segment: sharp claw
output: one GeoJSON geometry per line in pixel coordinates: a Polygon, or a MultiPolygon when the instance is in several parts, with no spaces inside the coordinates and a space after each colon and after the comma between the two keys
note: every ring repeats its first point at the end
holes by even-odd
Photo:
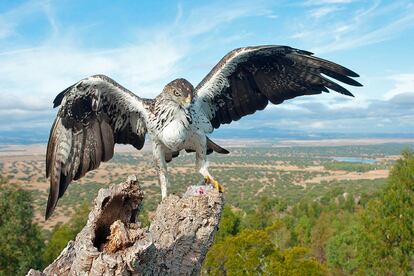
{"type": "Polygon", "coordinates": [[[210,184],[217,190],[221,193],[225,192],[224,191],[224,187],[216,180],[211,177],[207,176],[204,177],[205,184],[210,184]]]}

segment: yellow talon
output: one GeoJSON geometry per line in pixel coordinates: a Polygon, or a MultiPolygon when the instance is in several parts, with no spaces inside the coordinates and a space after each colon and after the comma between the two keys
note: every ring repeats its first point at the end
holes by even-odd
{"type": "Polygon", "coordinates": [[[225,192],[224,191],[224,187],[216,180],[211,177],[207,176],[206,177],[205,175],[204,180],[206,184],[210,184],[221,193],[225,192]]]}

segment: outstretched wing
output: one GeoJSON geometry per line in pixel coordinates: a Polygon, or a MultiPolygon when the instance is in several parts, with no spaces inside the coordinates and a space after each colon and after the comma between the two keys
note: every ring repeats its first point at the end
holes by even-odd
{"type": "Polygon", "coordinates": [[[61,105],[51,130],[47,148],[46,161],[46,176],[50,178],[50,189],[45,218],[50,217],[59,199],[64,193],[71,181],[79,179],[88,172],[99,167],[100,163],[110,160],[113,155],[115,143],[131,144],[139,150],[144,146],[146,130],[145,119],[147,115],[145,106],[150,100],[141,99],[108,77],[101,75],[97,75],[82,80],[60,93],[54,101],[54,107],[61,105]]]}
{"type": "Polygon", "coordinates": [[[327,76],[352,86],[361,86],[361,84],[349,77],[359,77],[356,73],[342,66],[326,60],[315,57],[309,52],[285,46],[256,46],[236,49],[227,54],[200,83],[196,88],[195,105],[200,108],[211,122],[214,128],[218,128],[221,124],[225,124],[238,120],[244,116],[265,108],[269,101],[274,104],[280,104],[285,100],[304,95],[311,95],[332,90],[348,96],[353,96],[349,91],[326,77],[327,76]]]}

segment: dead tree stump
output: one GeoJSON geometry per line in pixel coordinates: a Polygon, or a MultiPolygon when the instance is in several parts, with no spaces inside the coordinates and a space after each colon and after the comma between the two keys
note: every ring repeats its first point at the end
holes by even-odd
{"type": "Polygon", "coordinates": [[[141,228],[136,219],[144,195],[135,176],[129,176],[126,182],[99,191],[86,225],[74,241],[70,241],[59,257],[42,272],[33,270],[29,271],[28,275],[174,275],[193,275],[198,274],[208,249],[212,245],[218,226],[223,206],[223,196],[209,186],[191,186],[181,198],[171,194],[159,204],[153,221],[149,229],[141,228]]]}

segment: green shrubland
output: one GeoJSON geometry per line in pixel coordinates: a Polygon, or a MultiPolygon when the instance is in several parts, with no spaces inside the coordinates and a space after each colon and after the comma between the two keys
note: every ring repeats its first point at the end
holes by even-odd
{"type": "Polygon", "coordinates": [[[30,268],[41,268],[43,265],[42,253],[44,248],[44,240],[39,227],[32,223],[33,214],[32,201],[30,193],[24,190],[18,189],[5,185],[6,180],[1,177],[0,192],[0,275],[25,275],[30,268]]]}
{"type": "MultiPolygon", "coordinates": [[[[226,192],[226,202],[214,245],[210,248],[202,268],[202,274],[209,275],[413,275],[414,268],[414,152],[406,149],[399,160],[394,163],[387,180],[354,180],[325,182],[305,188],[291,184],[296,175],[305,178],[310,176],[296,172],[292,174],[267,170],[257,171],[252,168],[235,171],[230,167],[216,173],[223,183],[240,180],[241,185],[226,192]],[[267,186],[254,182],[257,177],[266,177],[269,181],[267,186]],[[258,194],[257,190],[262,187],[264,192],[258,194]],[[246,186],[246,182],[253,182],[252,186],[246,186]]],[[[52,231],[42,234],[38,226],[32,223],[35,193],[12,188],[8,185],[0,184],[0,275],[25,275],[29,268],[42,268],[53,260],[67,244],[84,226],[88,212],[88,204],[78,204],[72,213],[72,219],[67,223],[56,226],[52,231]]],[[[148,225],[157,200],[144,202],[144,210],[139,218],[148,225]]],[[[76,195],[77,199],[84,194],[92,196],[99,185],[93,184],[84,186],[76,195]]],[[[301,162],[306,165],[313,163],[312,157],[318,153],[317,149],[308,149],[301,162]]],[[[190,183],[195,175],[173,175],[174,182],[190,183]]],[[[319,158],[337,155],[338,151],[345,155],[345,149],[327,149],[319,158]]],[[[251,159],[263,160],[266,150],[254,149],[251,159]]],[[[347,153],[364,152],[362,147],[347,148],[347,153]]],[[[285,160],[289,161],[290,149],[277,149],[283,152],[285,160]]],[[[238,163],[242,160],[239,155],[224,162],[238,163]]],[[[147,191],[158,195],[158,186],[147,191]]],[[[397,150],[390,144],[386,149],[391,152],[397,150]]],[[[381,156],[380,149],[372,148],[376,155],[381,156]]],[[[119,162],[129,162],[128,158],[119,157],[119,162]]],[[[8,177],[0,177],[0,183],[6,182],[8,177]]],[[[177,162],[189,162],[187,156],[177,162]]],[[[68,198],[68,204],[74,199],[68,198]]]]}
{"type": "Polygon", "coordinates": [[[414,261],[414,152],[406,150],[392,168],[389,178],[383,189],[370,195],[363,195],[368,198],[361,202],[350,193],[345,194],[341,188],[330,189],[325,195],[316,199],[305,199],[287,208],[282,202],[264,197],[259,201],[255,210],[250,212],[232,211],[231,206],[226,206],[223,215],[215,243],[210,250],[203,266],[203,273],[214,275],[328,275],[412,275],[414,271],[413,265],[414,261]]]}

